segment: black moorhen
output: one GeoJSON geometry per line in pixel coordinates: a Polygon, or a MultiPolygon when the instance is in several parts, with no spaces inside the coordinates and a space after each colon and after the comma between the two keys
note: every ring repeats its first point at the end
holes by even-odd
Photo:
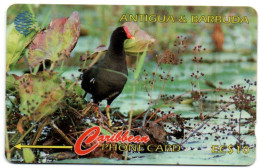
{"type": "MultiPolygon", "coordinates": [[[[95,104],[99,104],[103,100],[107,100],[106,114],[109,121],[107,126],[111,127],[111,121],[109,111],[110,105],[113,101],[122,91],[126,83],[128,74],[126,60],[126,55],[124,49],[124,41],[127,39],[132,39],[134,38],[131,34],[126,26],[122,26],[115,29],[111,36],[110,43],[108,50],[105,55],[104,59],[99,61],[89,69],[84,71],[82,77],[82,81],[81,86],[86,92],[91,94],[95,104]]],[[[99,110],[97,105],[96,110],[99,110]]]]}

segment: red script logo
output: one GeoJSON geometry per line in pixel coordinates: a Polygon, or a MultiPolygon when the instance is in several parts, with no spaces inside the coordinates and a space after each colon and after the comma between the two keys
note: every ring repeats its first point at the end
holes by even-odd
{"type": "Polygon", "coordinates": [[[86,130],[77,140],[74,147],[75,152],[79,155],[85,155],[91,152],[97,148],[100,144],[100,143],[107,142],[111,142],[115,143],[118,142],[125,143],[129,142],[138,143],[146,143],[150,140],[148,136],[139,136],[141,135],[133,136],[134,135],[127,136],[129,135],[129,131],[121,131],[117,133],[114,133],[112,136],[108,135],[99,135],[101,130],[100,127],[96,126],[86,130]],[[86,145],[93,143],[94,143],[92,146],[86,149],[81,149],[82,144],[84,141],[86,145]],[[97,141],[95,144],[94,141],[97,141]]]}

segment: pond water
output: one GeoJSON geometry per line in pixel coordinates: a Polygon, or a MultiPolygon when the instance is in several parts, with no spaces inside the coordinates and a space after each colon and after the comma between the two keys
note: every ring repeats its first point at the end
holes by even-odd
{"type": "MultiPolygon", "coordinates": [[[[234,106],[230,106],[230,111],[220,113],[215,118],[211,118],[209,122],[192,137],[184,144],[185,150],[177,152],[143,153],[138,153],[128,152],[129,160],[126,161],[114,159],[102,158],[82,159],[57,161],[59,163],[68,163],[125,164],[178,164],[185,165],[190,164],[199,165],[203,164],[212,165],[248,165],[253,163],[255,159],[255,146],[256,142],[254,134],[249,134],[255,129],[253,124],[247,121],[253,117],[248,113],[242,110],[241,117],[241,137],[246,143],[250,151],[247,153],[240,150],[239,152],[234,148],[232,154],[226,153],[212,153],[212,145],[235,145],[238,136],[231,134],[235,131],[239,131],[239,127],[237,122],[240,116],[240,112],[235,110],[234,106]]],[[[210,82],[217,87],[228,88],[235,84],[245,85],[244,78],[250,79],[252,81],[256,81],[256,62],[249,62],[248,60],[256,57],[256,54],[248,55],[229,53],[215,53],[202,55],[208,63],[199,64],[199,70],[205,74],[204,78],[200,79],[200,89],[212,89],[212,86],[207,83],[210,82]],[[221,86],[220,81],[223,83],[221,86]]],[[[191,62],[192,55],[183,55],[183,65],[174,66],[170,74],[174,77],[174,82],[168,82],[165,87],[163,93],[178,95],[182,94],[192,89],[190,82],[192,81],[190,74],[197,70],[195,65],[191,62]]],[[[194,124],[201,124],[201,120],[194,118],[199,116],[200,108],[198,102],[190,102],[192,103],[182,104],[175,103],[171,104],[176,108],[172,111],[178,114],[188,122],[184,126],[198,128],[194,124]]],[[[111,107],[120,111],[126,118],[132,107],[133,71],[129,69],[129,74],[128,81],[121,95],[113,102],[111,107]]],[[[138,79],[136,85],[136,90],[133,111],[145,111],[148,107],[149,98],[143,86],[147,81],[138,79]]],[[[207,92],[207,99],[203,104],[204,115],[216,112],[215,105],[220,99],[219,93],[207,92]]],[[[156,62],[147,61],[144,67],[151,77],[156,66],[156,62]]],[[[62,75],[70,79],[72,73],[76,76],[81,75],[75,70],[79,68],[72,67],[62,75]]],[[[156,99],[164,82],[157,82],[154,89],[153,98],[156,99]]],[[[179,143],[183,140],[172,137],[166,142],[169,144],[179,143]]],[[[163,74],[163,70],[166,71],[170,66],[164,65],[162,70],[157,71],[163,74]]],[[[249,91],[256,95],[256,87],[251,87],[249,91]]],[[[223,100],[229,102],[229,96],[224,95],[223,100]]],[[[166,106],[161,109],[166,111],[170,109],[166,106]]],[[[183,97],[189,99],[190,97],[189,93],[183,97]]],[[[101,106],[105,107],[106,103],[102,102],[101,106]]],[[[165,131],[170,131],[169,129],[165,131]]]]}

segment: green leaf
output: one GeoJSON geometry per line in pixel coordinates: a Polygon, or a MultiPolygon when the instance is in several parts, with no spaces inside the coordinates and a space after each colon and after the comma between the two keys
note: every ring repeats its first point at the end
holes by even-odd
{"type": "Polygon", "coordinates": [[[15,27],[14,23],[13,23],[7,26],[6,50],[6,71],[7,73],[10,69],[10,66],[14,66],[21,58],[22,57],[21,54],[22,52],[28,44],[32,41],[34,37],[37,34],[37,30],[30,31],[32,32],[26,36],[18,32],[15,27]]]}
{"type": "Polygon", "coordinates": [[[6,90],[9,91],[15,89],[17,86],[15,78],[13,75],[7,75],[6,78],[6,90]]]}
{"type": "Polygon", "coordinates": [[[62,99],[65,95],[65,90],[64,92],[65,84],[63,81],[61,81],[56,72],[51,72],[43,71],[43,72],[36,74],[38,75],[28,74],[24,74],[23,76],[19,77],[15,77],[19,86],[18,89],[20,100],[21,101],[19,109],[21,112],[30,117],[34,120],[39,121],[41,118],[51,114],[55,111],[56,111],[58,107],[57,104],[62,101],[62,99]]]}
{"type": "Polygon", "coordinates": [[[31,149],[29,148],[22,148],[23,152],[23,157],[25,161],[25,163],[31,163],[35,160],[35,156],[31,149]]]}
{"type": "Polygon", "coordinates": [[[78,40],[80,32],[80,25],[78,12],[73,12],[71,16],[67,18],[61,18],[55,19],[51,22],[46,30],[43,30],[37,34],[31,45],[29,47],[29,51],[28,62],[31,67],[35,67],[45,60],[51,60],[54,64],[56,61],[60,61],[67,57],[69,57],[71,52],[75,46],[78,40]]]}

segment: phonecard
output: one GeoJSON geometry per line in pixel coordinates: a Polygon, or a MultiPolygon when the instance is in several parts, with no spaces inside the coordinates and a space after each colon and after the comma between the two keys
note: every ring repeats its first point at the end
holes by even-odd
{"type": "Polygon", "coordinates": [[[16,4],[9,7],[7,13],[6,44],[6,109],[5,156],[10,163],[64,164],[110,164],[195,165],[250,165],[255,161],[256,149],[255,126],[256,122],[257,14],[253,8],[247,7],[187,6],[83,5],[54,5],[32,4],[16,4]]]}

